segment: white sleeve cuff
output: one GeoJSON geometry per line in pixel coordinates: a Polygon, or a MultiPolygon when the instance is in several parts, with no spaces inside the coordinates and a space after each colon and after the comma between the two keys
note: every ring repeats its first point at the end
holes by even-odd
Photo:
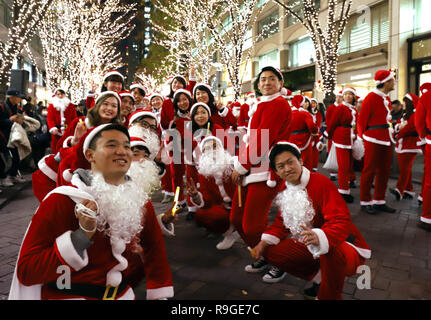
{"type": "Polygon", "coordinates": [[[280,241],[281,240],[277,237],[266,233],[263,233],[261,236],[261,240],[265,241],[266,242],[271,245],[277,245],[280,241]]]}
{"type": "Polygon", "coordinates": [[[238,157],[235,157],[234,160],[234,169],[242,175],[243,175],[247,174],[249,170],[248,170],[242,166],[238,159],[238,157]]]}
{"type": "Polygon", "coordinates": [[[149,300],[158,300],[168,298],[172,298],[174,295],[174,291],[172,286],[168,286],[170,287],[163,287],[155,289],[147,289],[147,294],[146,299],[149,300]]]}
{"type": "Polygon", "coordinates": [[[319,241],[319,245],[318,246],[314,245],[308,245],[307,247],[311,254],[312,253],[314,259],[318,258],[322,255],[327,254],[329,250],[329,243],[327,238],[323,230],[318,228],[315,228],[311,230],[316,233],[318,237],[319,241]]]}
{"type": "Polygon", "coordinates": [[[219,111],[218,114],[222,117],[226,117],[227,113],[228,115],[229,109],[226,107],[224,107],[222,112],[219,111]]]}
{"type": "Polygon", "coordinates": [[[84,258],[83,260],[76,250],[71,240],[71,235],[72,231],[68,231],[56,238],[56,245],[58,252],[63,260],[76,271],[79,271],[88,265],[89,260],[88,259],[87,250],[84,250],[84,258]]]}
{"type": "Polygon", "coordinates": [[[69,144],[69,142],[71,142],[73,138],[73,136],[70,136],[66,138],[63,142],[63,148],[67,148],[70,147],[69,144]]]}
{"type": "Polygon", "coordinates": [[[198,192],[198,193],[200,200],[200,205],[199,205],[194,202],[192,197],[190,197],[190,200],[193,205],[199,208],[200,208],[204,207],[205,203],[201,192],[198,192]]]}
{"type": "Polygon", "coordinates": [[[327,139],[328,135],[328,134],[326,130],[323,132],[323,134],[327,139]]]}
{"type": "Polygon", "coordinates": [[[49,130],[49,134],[50,132],[52,134],[55,129],[56,131],[57,127],[53,127],[49,130]]]}
{"type": "Polygon", "coordinates": [[[174,224],[173,223],[169,223],[168,225],[168,229],[167,226],[163,223],[162,218],[163,214],[159,214],[158,216],[157,214],[157,218],[163,234],[167,236],[175,236],[174,228],[174,224]]]}

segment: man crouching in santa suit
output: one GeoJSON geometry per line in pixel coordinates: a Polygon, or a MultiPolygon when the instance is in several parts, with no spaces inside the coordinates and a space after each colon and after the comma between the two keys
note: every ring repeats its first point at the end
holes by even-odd
{"type": "Polygon", "coordinates": [[[348,207],[335,186],[329,179],[318,173],[312,173],[303,166],[299,149],[292,143],[279,141],[271,150],[269,156],[271,169],[285,182],[274,201],[279,209],[276,219],[261,236],[261,241],[251,250],[253,257],[259,259],[263,258],[271,264],[295,276],[308,280],[313,279],[320,269],[321,275],[321,282],[317,298],[321,300],[326,299],[342,299],[342,294],[345,278],[356,273],[357,267],[364,264],[364,260],[370,258],[371,251],[361,234],[351,220],[348,207]]]}
{"type": "Polygon", "coordinates": [[[94,129],[85,139],[83,153],[91,165],[91,170],[83,170],[72,178],[72,186],[63,186],[55,189],[42,201],[31,222],[22,243],[11,287],[9,299],[136,299],[129,282],[145,274],[147,287],[147,299],[165,299],[173,296],[172,277],[167,258],[163,237],[148,195],[126,174],[130,168],[132,155],[130,147],[130,138],[126,128],[116,124],[105,124],[94,129]],[[143,263],[141,268],[130,262],[135,261],[138,252],[143,263]],[[68,280],[58,281],[62,273],[70,275],[68,280]]]}

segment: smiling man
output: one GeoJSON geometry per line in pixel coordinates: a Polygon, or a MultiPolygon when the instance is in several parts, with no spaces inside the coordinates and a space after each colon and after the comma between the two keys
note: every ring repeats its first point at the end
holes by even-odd
{"type": "Polygon", "coordinates": [[[318,173],[312,173],[303,166],[300,150],[295,144],[283,141],[279,141],[271,150],[269,156],[271,169],[285,182],[274,201],[279,209],[276,219],[265,231],[262,235],[261,240],[252,250],[255,259],[265,258],[267,262],[294,276],[308,280],[312,280],[321,270],[321,282],[318,294],[318,299],[341,299],[345,277],[355,274],[357,267],[363,264],[371,255],[371,250],[356,227],[351,220],[349,210],[344,200],[339,193],[336,186],[326,177],[318,173]]]}
{"type": "Polygon", "coordinates": [[[86,159],[91,165],[91,170],[76,170],[72,178],[72,186],[64,186],[55,189],[43,200],[33,218],[23,241],[10,293],[10,299],[135,299],[133,288],[145,275],[147,286],[147,299],[161,299],[173,296],[172,278],[168,263],[162,234],[149,197],[135,181],[126,174],[130,168],[132,157],[129,135],[126,128],[117,124],[106,124],[94,128],[84,137],[83,150],[86,159]],[[68,286],[59,284],[59,269],[69,271],[68,286]]]}

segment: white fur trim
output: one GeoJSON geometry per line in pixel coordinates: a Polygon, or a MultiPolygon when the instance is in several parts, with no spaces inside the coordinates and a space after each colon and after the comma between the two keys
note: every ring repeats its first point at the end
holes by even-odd
{"type": "Polygon", "coordinates": [[[271,245],[275,245],[279,244],[280,240],[278,237],[265,233],[264,232],[261,236],[261,240],[266,242],[271,245]]]}
{"type": "Polygon", "coordinates": [[[96,135],[104,128],[109,125],[111,124],[109,123],[107,124],[103,124],[98,126],[91,131],[87,136],[84,141],[83,148],[83,153],[84,155],[86,151],[91,143],[91,142],[96,135]]]}
{"type": "Polygon", "coordinates": [[[362,257],[366,259],[370,259],[371,257],[371,250],[357,247],[358,246],[353,245],[353,244],[346,241],[346,243],[353,247],[362,257]]]}
{"type": "Polygon", "coordinates": [[[48,155],[44,157],[38,162],[38,166],[41,171],[52,180],[56,182],[58,177],[57,172],[56,172],[49,167],[46,163],[45,160],[49,155],[48,155]]]}
{"type": "Polygon", "coordinates": [[[373,204],[376,205],[381,205],[386,204],[386,201],[384,200],[373,200],[373,204]]]}
{"type": "Polygon", "coordinates": [[[69,144],[69,142],[71,142],[74,136],[70,136],[66,138],[63,142],[63,146],[61,147],[66,148],[70,147],[69,144]]]}
{"type": "Polygon", "coordinates": [[[173,223],[169,223],[168,225],[168,229],[167,226],[163,223],[162,218],[163,214],[159,214],[158,216],[157,214],[157,219],[161,228],[163,234],[167,236],[175,236],[174,224],[173,223]]]}
{"type": "Polygon", "coordinates": [[[380,81],[381,80],[376,80],[375,83],[377,85],[384,83],[391,79],[394,79],[394,74],[393,76],[392,71],[389,76],[384,79],[380,81]]]}
{"type": "Polygon", "coordinates": [[[272,188],[276,187],[277,183],[276,181],[272,180],[267,180],[266,184],[267,184],[268,187],[272,188]]]}
{"type": "Polygon", "coordinates": [[[229,109],[226,107],[225,106],[223,112],[220,112],[219,110],[218,114],[222,117],[226,117],[227,113],[228,115],[229,109]]]}
{"type": "Polygon", "coordinates": [[[425,222],[423,223],[431,224],[431,219],[427,218],[425,218],[421,216],[420,219],[420,221],[425,222]]]}
{"type": "Polygon", "coordinates": [[[238,159],[238,157],[235,157],[234,160],[234,169],[242,175],[243,175],[247,174],[249,170],[248,170],[242,166],[238,159]]]}
{"type": "Polygon", "coordinates": [[[198,193],[200,199],[200,203],[201,201],[200,205],[196,204],[193,200],[191,196],[190,199],[190,200],[193,205],[199,208],[200,208],[204,207],[205,203],[201,192],[198,192],[198,193]]]}
{"type": "Polygon", "coordinates": [[[327,238],[326,235],[322,229],[318,228],[313,228],[312,231],[315,232],[318,237],[319,241],[319,245],[318,246],[314,245],[308,245],[307,247],[310,252],[313,256],[314,260],[318,258],[322,255],[327,254],[329,250],[329,243],[327,238]]]}
{"type": "Polygon", "coordinates": [[[123,80],[124,82],[124,77],[120,72],[116,71],[112,71],[108,72],[104,75],[103,80],[104,82],[109,76],[113,75],[117,75],[120,76],[123,80]]]}
{"type": "Polygon", "coordinates": [[[365,132],[363,135],[363,140],[365,140],[372,143],[388,146],[391,146],[391,142],[380,140],[370,137],[366,136],[365,132]]]}
{"type": "Polygon", "coordinates": [[[63,171],[62,175],[65,180],[69,182],[71,182],[73,175],[73,174],[70,169],[67,169],[63,171]]]}
{"type": "Polygon", "coordinates": [[[373,201],[360,201],[360,205],[363,206],[369,205],[373,205],[373,201]]]}
{"type": "Polygon", "coordinates": [[[333,143],[337,148],[344,149],[352,149],[352,146],[350,145],[345,145],[333,142],[333,143]]]}
{"type": "Polygon", "coordinates": [[[242,186],[247,186],[248,184],[261,182],[266,181],[270,178],[270,173],[269,171],[265,171],[263,172],[251,173],[243,178],[242,186]]]}
{"type": "Polygon", "coordinates": [[[84,251],[84,259],[82,259],[75,249],[71,240],[71,235],[72,231],[67,231],[57,238],[55,243],[59,253],[64,261],[76,271],[79,271],[88,265],[89,260],[86,249],[84,251]]]}
{"type": "Polygon", "coordinates": [[[431,140],[427,138],[425,138],[426,144],[431,144],[431,140]]]}
{"type": "Polygon", "coordinates": [[[149,300],[157,300],[166,298],[170,298],[174,296],[174,291],[172,286],[167,286],[169,287],[163,287],[155,289],[147,289],[147,294],[146,299],[149,300]]]}
{"type": "Polygon", "coordinates": [[[144,110],[137,112],[132,115],[129,120],[129,125],[131,124],[137,119],[144,116],[148,116],[153,118],[157,121],[156,122],[158,126],[159,122],[157,118],[156,114],[150,111],[144,110]]]}
{"type": "Polygon", "coordinates": [[[338,192],[341,194],[350,195],[350,189],[348,190],[338,189],[338,192]]]}

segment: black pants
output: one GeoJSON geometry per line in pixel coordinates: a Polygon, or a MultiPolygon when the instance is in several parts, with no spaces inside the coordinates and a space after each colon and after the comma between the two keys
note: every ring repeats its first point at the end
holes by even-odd
{"type": "Polygon", "coordinates": [[[12,157],[12,163],[11,168],[7,171],[7,175],[14,177],[17,175],[20,161],[18,150],[15,148],[8,148],[12,157]]]}

